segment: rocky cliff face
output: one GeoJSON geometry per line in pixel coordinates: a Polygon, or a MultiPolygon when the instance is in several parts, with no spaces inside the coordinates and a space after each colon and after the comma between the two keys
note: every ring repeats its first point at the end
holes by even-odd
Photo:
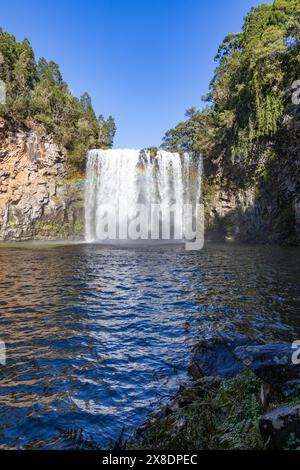
{"type": "Polygon", "coordinates": [[[221,187],[215,189],[215,193],[207,212],[207,234],[208,238],[219,239],[227,238],[243,242],[274,243],[292,245],[300,245],[300,202],[299,193],[288,177],[273,181],[273,190],[268,193],[261,193],[260,188],[254,185],[246,189],[230,190],[221,187]]]}
{"type": "Polygon", "coordinates": [[[66,182],[66,168],[64,151],[59,147],[48,137],[40,137],[33,132],[18,131],[14,132],[5,131],[4,125],[0,130],[0,239],[59,238],[79,238],[83,236],[83,187],[81,182],[66,182]]]}
{"type": "Polygon", "coordinates": [[[290,92],[287,97],[287,104],[281,130],[274,139],[263,144],[261,148],[257,149],[254,156],[255,164],[253,168],[250,167],[247,177],[241,180],[238,165],[225,161],[220,164],[215,175],[215,184],[204,185],[204,202],[206,209],[208,234],[213,237],[230,237],[241,241],[262,242],[271,242],[283,244],[300,245],[300,105],[293,105],[290,92]]]}

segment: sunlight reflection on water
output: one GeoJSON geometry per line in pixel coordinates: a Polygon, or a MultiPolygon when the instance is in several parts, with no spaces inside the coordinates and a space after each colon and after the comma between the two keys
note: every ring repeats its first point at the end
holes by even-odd
{"type": "Polygon", "coordinates": [[[229,245],[209,245],[200,252],[187,252],[180,246],[126,249],[84,244],[0,244],[1,277],[0,282],[0,339],[7,343],[7,366],[0,368],[0,448],[90,448],[107,446],[118,438],[123,428],[128,433],[145,419],[148,412],[175,392],[181,382],[186,379],[186,371],[195,337],[219,330],[241,331],[263,339],[296,339],[300,331],[299,304],[300,286],[299,250],[229,245]]]}

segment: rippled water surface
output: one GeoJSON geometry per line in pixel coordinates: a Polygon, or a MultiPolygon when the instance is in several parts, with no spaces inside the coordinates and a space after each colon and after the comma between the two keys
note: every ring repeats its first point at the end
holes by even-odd
{"type": "Polygon", "coordinates": [[[127,436],[159,402],[166,400],[186,377],[186,372],[195,338],[219,330],[241,331],[262,339],[300,339],[300,284],[299,249],[223,245],[209,245],[201,252],[187,252],[179,246],[120,249],[87,244],[65,245],[0,245],[0,339],[6,341],[7,355],[7,366],[0,366],[0,448],[92,448],[110,446],[124,431],[127,436]]]}

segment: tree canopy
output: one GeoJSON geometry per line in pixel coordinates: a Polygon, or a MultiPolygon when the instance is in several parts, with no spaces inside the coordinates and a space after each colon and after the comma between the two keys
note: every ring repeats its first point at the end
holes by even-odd
{"type": "Polygon", "coordinates": [[[162,146],[166,149],[176,151],[202,151],[204,158],[212,161],[223,160],[246,167],[255,164],[261,146],[280,135],[284,129],[284,113],[288,91],[295,80],[300,79],[300,0],[275,0],[272,5],[264,4],[251,10],[245,19],[242,31],[228,35],[220,46],[215,59],[217,64],[214,76],[210,84],[209,93],[204,99],[206,105],[203,111],[193,110],[187,119],[165,134],[162,146]]]}
{"type": "Polygon", "coordinates": [[[73,96],[67,85],[64,81],[58,65],[53,61],[48,62],[43,57],[36,61],[32,47],[27,39],[19,42],[7,32],[0,30],[0,78],[6,85],[7,92],[5,105],[0,105],[0,116],[6,120],[11,126],[32,129],[41,134],[51,134],[57,143],[65,147],[71,168],[76,171],[83,171],[85,162],[85,155],[88,149],[95,147],[108,148],[112,146],[116,128],[113,117],[109,116],[107,120],[101,115],[98,119],[94,111],[89,93],[84,93],[79,99],[73,96]]]}

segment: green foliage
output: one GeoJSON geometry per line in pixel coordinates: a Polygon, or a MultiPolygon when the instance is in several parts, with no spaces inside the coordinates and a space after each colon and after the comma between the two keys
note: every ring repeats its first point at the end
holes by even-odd
{"type": "Polygon", "coordinates": [[[201,197],[200,201],[204,206],[204,211],[206,216],[209,216],[212,208],[212,205],[215,199],[215,197],[219,188],[215,181],[209,178],[205,175],[204,174],[202,178],[201,191],[201,197]]]}
{"type": "Polygon", "coordinates": [[[98,141],[99,147],[103,148],[104,149],[108,149],[112,147],[114,138],[116,131],[116,127],[115,122],[112,116],[109,116],[107,120],[106,121],[102,115],[100,115],[98,119],[99,126],[98,137],[98,141]]]}
{"type": "Polygon", "coordinates": [[[208,109],[199,114],[194,108],[192,114],[190,109],[186,111],[186,115],[189,119],[178,124],[175,128],[168,131],[164,137],[162,146],[166,151],[189,152],[193,151],[198,152],[206,152],[211,147],[211,143],[215,137],[214,117],[210,110],[208,109]]]}
{"type": "Polygon", "coordinates": [[[95,147],[109,148],[112,146],[116,128],[114,120],[111,115],[106,121],[101,114],[97,120],[90,97],[86,92],[78,99],[72,95],[67,85],[63,80],[61,73],[57,64],[52,61],[47,62],[44,58],[35,61],[34,52],[27,39],[22,42],[17,42],[13,36],[1,30],[0,35],[0,78],[6,83],[7,91],[7,104],[0,107],[0,115],[12,126],[19,126],[35,130],[41,134],[51,134],[56,142],[66,148],[72,172],[84,170],[85,156],[88,149],[95,147]]]}
{"type": "Polygon", "coordinates": [[[141,440],[133,440],[128,443],[127,448],[152,449],[183,449],[187,450],[236,449],[262,449],[263,445],[260,435],[258,424],[259,415],[263,412],[257,400],[260,385],[259,381],[253,373],[247,369],[233,379],[221,381],[218,386],[207,383],[207,378],[201,379],[196,383],[202,391],[201,395],[193,393],[186,397],[188,389],[180,393],[179,403],[183,401],[187,405],[182,407],[176,412],[170,414],[164,418],[159,418],[149,423],[142,435],[141,440]]]}
{"type": "Polygon", "coordinates": [[[263,448],[258,423],[258,416],[264,412],[258,402],[257,397],[259,389],[259,381],[255,375],[247,369],[233,379],[224,382],[218,391],[214,399],[214,405],[216,410],[215,423],[215,435],[213,439],[213,447],[220,449],[238,449],[242,450],[263,448]]]}
{"type": "MultiPolygon", "coordinates": [[[[246,368],[232,379],[223,379],[215,377],[204,377],[189,385],[178,394],[175,407],[172,403],[167,407],[173,411],[150,420],[144,427],[140,435],[128,441],[125,449],[196,450],[261,450],[266,449],[266,444],[262,439],[259,428],[259,417],[277,408],[287,405],[293,406],[299,404],[300,394],[287,398],[273,391],[272,401],[267,408],[263,408],[258,399],[262,382],[250,369],[246,368]]],[[[292,434],[286,444],[287,449],[299,449],[299,441],[292,434]]]]}
{"type": "Polygon", "coordinates": [[[275,0],[272,5],[264,4],[251,10],[245,19],[241,32],[228,35],[220,46],[216,56],[217,66],[208,94],[205,99],[209,106],[202,111],[198,111],[193,108],[187,114],[188,119],[180,123],[165,134],[162,146],[167,149],[181,151],[201,151],[207,160],[217,162],[223,159],[229,165],[240,165],[239,173],[249,177],[248,170],[253,171],[258,162],[261,149],[267,142],[276,140],[283,131],[283,120],[286,95],[294,80],[300,79],[300,0],[275,0]]]}

